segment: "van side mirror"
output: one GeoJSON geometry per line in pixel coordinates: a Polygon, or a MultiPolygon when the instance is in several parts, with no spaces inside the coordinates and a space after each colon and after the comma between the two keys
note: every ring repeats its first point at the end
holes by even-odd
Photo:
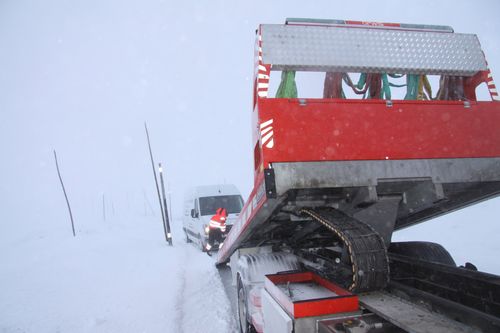
{"type": "Polygon", "coordinates": [[[194,210],[196,209],[191,209],[191,217],[194,218],[198,218],[198,213],[194,210]]]}

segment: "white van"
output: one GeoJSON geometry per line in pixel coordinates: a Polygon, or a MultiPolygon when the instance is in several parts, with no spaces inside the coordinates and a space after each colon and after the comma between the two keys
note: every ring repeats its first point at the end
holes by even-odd
{"type": "Polygon", "coordinates": [[[226,230],[229,231],[232,225],[236,220],[243,207],[243,200],[241,194],[235,186],[230,184],[217,185],[199,186],[189,189],[186,193],[184,203],[183,228],[185,233],[187,242],[196,242],[204,252],[208,237],[205,232],[205,228],[209,223],[211,217],[215,214],[217,209],[221,207],[226,209],[228,213],[226,224],[226,230]]]}

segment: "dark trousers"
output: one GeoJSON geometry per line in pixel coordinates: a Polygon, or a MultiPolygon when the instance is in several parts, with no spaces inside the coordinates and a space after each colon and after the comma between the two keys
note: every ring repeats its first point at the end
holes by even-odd
{"type": "Polygon", "coordinates": [[[225,234],[219,229],[209,229],[209,230],[208,244],[210,244],[210,246],[214,246],[215,242],[219,243],[218,244],[222,243],[225,237],[225,234]]]}

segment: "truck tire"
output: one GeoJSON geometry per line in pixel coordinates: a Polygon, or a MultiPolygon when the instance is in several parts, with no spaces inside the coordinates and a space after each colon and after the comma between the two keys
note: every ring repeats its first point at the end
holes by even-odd
{"type": "Polygon", "coordinates": [[[441,245],[436,243],[419,241],[412,241],[408,242],[395,242],[390,244],[388,251],[390,253],[396,254],[413,258],[425,261],[437,263],[446,265],[456,267],[456,263],[448,251],[441,245]]]}
{"type": "Polygon", "coordinates": [[[246,291],[241,279],[240,275],[238,273],[237,282],[237,291],[238,317],[238,321],[239,325],[240,333],[254,333],[256,332],[252,324],[248,320],[247,306],[246,291]]]}

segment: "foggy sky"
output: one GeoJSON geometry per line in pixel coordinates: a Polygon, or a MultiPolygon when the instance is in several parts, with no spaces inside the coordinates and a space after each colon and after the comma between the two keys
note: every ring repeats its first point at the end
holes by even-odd
{"type": "MultiPolygon", "coordinates": [[[[500,78],[499,1],[489,1],[242,1],[30,1],[0,0],[0,197],[0,232],[4,235],[16,232],[67,226],[67,212],[55,169],[52,150],[57,149],[62,173],[78,223],[100,218],[103,193],[109,210],[112,204],[117,214],[143,214],[145,194],[157,212],[157,202],[143,126],[144,122],[148,123],[156,160],[164,163],[172,194],[174,216],[180,216],[183,192],[187,186],[227,182],[238,186],[246,199],[253,185],[251,130],[251,103],[255,29],[259,23],[283,23],[286,17],[332,18],[372,21],[450,25],[458,32],[478,34],[494,77],[500,78]]],[[[486,220],[498,216],[498,210],[481,212],[486,220]]]]}

